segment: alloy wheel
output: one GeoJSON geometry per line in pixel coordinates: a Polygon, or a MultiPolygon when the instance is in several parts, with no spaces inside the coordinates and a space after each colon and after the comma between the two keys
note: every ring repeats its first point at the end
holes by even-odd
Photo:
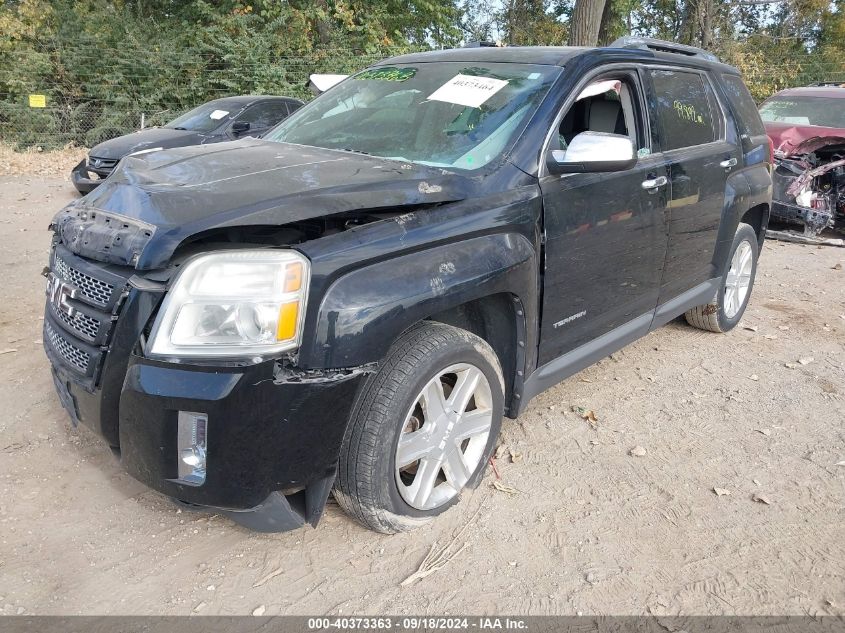
{"type": "Polygon", "coordinates": [[[725,316],[729,319],[734,318],[744,304],[750,287],[753,264],[753,253],[751,245],[746,241],[742,241],[738,246],[732,258],[730,268],[726,277],[724,297],[724,308],[725,316]]]}
{"type": "Polygon", "coordinates": [[[467,363],[460,363],[448,367],[433,377],[416,397],[404,421],[395,453],[395,478],[400,493],[405,502],[419,510],[431,510],[448,502],[462,490],[478,467],[484,453],[493,421],[492,398],[490,384],[481,369],[467,363]]]}

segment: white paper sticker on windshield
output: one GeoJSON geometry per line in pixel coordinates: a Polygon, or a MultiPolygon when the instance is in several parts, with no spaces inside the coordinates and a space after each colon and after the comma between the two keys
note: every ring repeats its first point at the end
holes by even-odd
{"type": "Polygon", "coordinates": [[[219,120],[228,115],[229,111],[217,109],[212,112],[209,116],[212,120],[219,120]]]}
{"type": "Polygon", "coordinates": [[[427,98],[430,100],[439,101],[477,108],[505,86],[508,82],[503,80],[486,77],[482,77],[458,74],[438,89],[427,98]]]}

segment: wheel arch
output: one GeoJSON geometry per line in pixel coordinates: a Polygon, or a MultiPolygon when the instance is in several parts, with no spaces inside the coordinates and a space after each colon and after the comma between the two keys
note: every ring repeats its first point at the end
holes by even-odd
{"type": "Polygon", "coordinates": [[[762,249],[769,220],[770,214],[770,205],[766,203],[762,203],[748,209],[740,218],[740,222],[748,224],[753,228],[757,236],[758,244],[758,249],[762,249]]]}
{"type": "Polygon", "coordinates": [[[529,240],[520,234],[496,233],[442,245],[359,267],[335,280],[319,302],[313,323],[304,329],[314,337],[305,342],[298,364],[309,369],[346,368],[381,362],[395,340],[414,325],[427,320],[441,322],[466,329],[488,342],[497,354],[503,369],[506,388],[506,411],[517,410],[510,405],[514,398],[519,399],[525,368],[536,360],[531,351],[536,349],[538,280],[537,254],[529,240]]]}
{"type": "Polygon", "coordinates": [[[470,301],[429,316],[425,320],[443,323],[471,332],[489,344],[495,353],[501,366],[505,385],[505,415],[512,418],[517,418],[518,402],[522,395],[522,387],[525,370],[525,352],[526,334],[525,311],[521,299],[512,293],[498,293],[470,301]]]}
{"type": "Polygon", "coordinates": [[[771,178],[767,165],[760,163],[730,174],[727,179],[724,200],[724,204],[713,261],[714,271],[719,277],[724,273],[733,239],[740,222],[750,223],[758,237],[758,248],[762,247],[770,212],[772,191],[771,178]]]}

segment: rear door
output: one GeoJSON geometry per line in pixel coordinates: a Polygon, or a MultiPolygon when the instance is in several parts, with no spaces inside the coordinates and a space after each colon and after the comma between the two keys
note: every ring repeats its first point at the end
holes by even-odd
{"type": "Polygon", "coordinates": [[[669,164],[670,195],[668,203],[669,240],[659,297],[661,304],[718,275],[714,262],[714,253],[723,209],[727,175],[740,165],[741,152],[738,146],[726,140],[727,122],[710,80],[704,72],[692,69],[649,68],[650,104],[656,116],[659,132],[658,144],[669,164]]]}

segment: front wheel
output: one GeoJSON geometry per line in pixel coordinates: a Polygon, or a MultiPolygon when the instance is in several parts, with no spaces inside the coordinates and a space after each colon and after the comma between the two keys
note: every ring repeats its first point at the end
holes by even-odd
{"type": "Polygon", "coordinates": [[[714,332],[726,332],[734,328],[739,322],[747,306],[753,286],[756,271],[758,255],[758,238],[752,227],[744,223],[739,223],[732,246],[730,261],[719,289],[712,301],[687,311],[685,317],[688,323],[695,327],[714,332]]]}
{"type": "Polygon", "coordinates": [[[478,486],[501,428],[504,404],[502,371],[496,355],[487,343],[469,332],[440,323],[426,323],[410,330],[393,345],[383,365],[364,388],[352,416],[342,445],[334,495],[340,506],[350,515],[365,526],[382,533],[395,533],[419,526],[453,505],[465,488],[478,486]]]}

